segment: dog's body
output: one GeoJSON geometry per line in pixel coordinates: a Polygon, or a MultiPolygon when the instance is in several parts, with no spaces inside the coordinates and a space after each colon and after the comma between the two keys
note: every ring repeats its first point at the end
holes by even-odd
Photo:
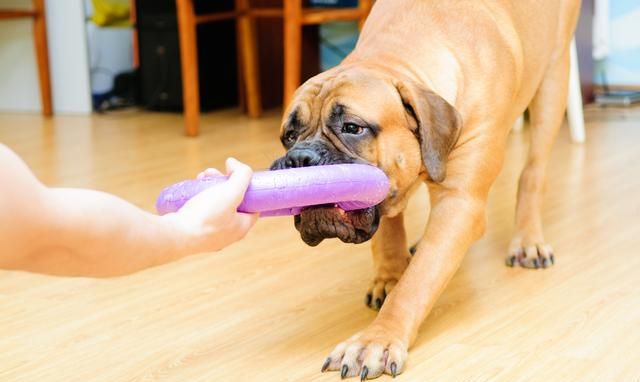
{"type": "Polygon", "coordinates": [[[458,1],[402,0],[377,0],[354,51],[340,66],[312,78],[299,88],[284,118],[282,140],[288,151],[273,167],[305,166],[337,162],[367,162],[384,169],[391,181],[391,193],[378,210],[349,214],[332,207],[311,210],[296,218],[296,226],[309,244],[315,245],[326,237],[339,237],[344,241],[361,242],[373,236],[373,254],[376,272],[366,303],[381,310],[373,324],[335,348],[322,369],[341,370],[343,377],[359,374],[365,378],[401,372],[417,330],[457,268],[470,245],[484,233],[485,208],[488,192],[502,165],[506,137],[516,118],[529,108],[532,134],[530,156],[520,179],[515,231],[507,263],[537,268],[553,265],[553,255],[542,234],[540,207],[546,161],[566,106],[570,43],[579,12],[579,0],[458,1]],[[427,181],[431,202],[430,221],[413,257],[408,254],[402,215],[408,197],[420,181],[427,181]]]}

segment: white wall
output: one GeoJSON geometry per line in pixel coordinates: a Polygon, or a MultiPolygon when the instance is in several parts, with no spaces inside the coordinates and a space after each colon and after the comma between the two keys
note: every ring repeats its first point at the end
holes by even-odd
{"type": "MultiPolygon", "coordinates": [[[[46,0],[48,41],[54,112],[59,113],[91,113],[91,106],[87,49],[83,5],[82,0],[46,0]]],[[[32,21],[28,19],[0,21],[0,111],[19,112],[39,112],[41,108],[32,31],[32,21]]],[[[1,0],[2,7],[30,9],[31,0],[1,0]]]]}

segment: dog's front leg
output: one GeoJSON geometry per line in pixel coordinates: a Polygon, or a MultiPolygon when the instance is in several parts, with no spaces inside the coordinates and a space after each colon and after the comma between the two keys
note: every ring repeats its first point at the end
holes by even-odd
{"type": "Polygon", "coordinates": [[[393,217],[382,217],[378,231],[372,240],[372,249],[374,268],[374,277],[370,287],[365,297],[365,304],[373,309],[378,310],[381,308],[386,297],[393,289],[407,267],[411,258],[407,246],[406,235],[404,225],[403,213],[400,213],[393,217]]]}
{"type": "MultiPolygon", "coordinates": [[[[420,325],[432,308],[437,299],[458,268],[464,255],[472,243],[482,235],[484,229],[486,193],[482,192],[482,196],[477,196],[477,188],[472,194],[468,187],[449,187],[442,185],[432,185],[430,189],[432,204],[431,215],[424,235],[418,246],[417,251],[397,284],[386,300],[375,320],[367,328],[336,347],[323,366],[323,370],[340,370],[342,377],[360,375],[362,379],[373,378],[385,373],[395,376],[403,371],[408,353],[408,348],[414,340],[420,325]]],[[[457,184],[464,184],[467,182],[453,182],[457,184]]]]}
{"type": "Polygon", "coordinates": [[[337,346],[326,360],[321,370],[340,370],[341,377],[360,375],[362,380],[378,377],[384,373],[394,376],[404,370],[408,354],[408,349],[415,339],[419,327],[458,268],[470,245],[483,234],[485,227],[485,211],[489,190],[501,167],[504,157],[505,136],[492,127],[499,126],[496,122],[480,118],[487,121],[478,125],[468,124],[465,133],[459,139],[459,144],[447,157],[446,176],[441,183],[429,183],[429,189],[431,210],[427,227],[414,255],[395,287],[387,297],[377,317],[368,327],[337,346]]]}

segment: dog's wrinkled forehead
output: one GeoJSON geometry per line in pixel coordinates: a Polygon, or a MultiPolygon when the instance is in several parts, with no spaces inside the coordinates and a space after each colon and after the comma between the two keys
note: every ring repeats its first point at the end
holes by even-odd
{"type": "MultiPolygon", "coordinates": [[[[348,113],[361,119],[373,122],[380,125],[393,105],[401,107],[402,103],[393,85],[389,80],[369,71],[365,71],[359,68],[349,69],[334,73],[326,72],[309,80],[300,87],[283,118],[283,126],[290,125],[297,127],[304,125],[315,129],[340,114],[348,113]]],[[[397,112],[403,112],[400,107],[397,112]]]]}

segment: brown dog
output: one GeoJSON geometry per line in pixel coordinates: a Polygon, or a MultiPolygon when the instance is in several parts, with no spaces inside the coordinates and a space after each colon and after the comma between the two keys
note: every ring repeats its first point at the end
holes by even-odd
{"type": "Polygon", "coordinates": [[[506,263],[535,268],[552,266],[554,257],[542,234],[540,207],[547,159],[566,106],[570,44],[579,11],[580,0],[544,0],[492,1],[378,0],[373,8],[354,51],[342,64],[307,81],[297,91],[284,117],[281,140],[289,152],[272,166],[278,168],[354,162],[374,164],[385,171],[392,183],[388,198],[376,208],[346,213],[332,206],[307,209],[294,219],[304,241],[315,246],[324,238],[337,237],[347,242],[359,243],[373,237],[373,255],[376,273],[367,296],[367,305],[381,309],[376,319],[364,330],[337,346],[323,365],[323,370],[340,370],[342,377],[360,375],[362,379],[403,372],[408,350],[420,326],[459,265],[470,245],[484,233],[487,194],[503,163],[506,137],[517,117],[528,107],[531,121],[531,147],[529,159],[520,179],[515,233],[506,263]],[[402,214],[412,190],[422,181],[427,182],[431,202],[430,221],[413,257],[408,253],[402,214]]]}

